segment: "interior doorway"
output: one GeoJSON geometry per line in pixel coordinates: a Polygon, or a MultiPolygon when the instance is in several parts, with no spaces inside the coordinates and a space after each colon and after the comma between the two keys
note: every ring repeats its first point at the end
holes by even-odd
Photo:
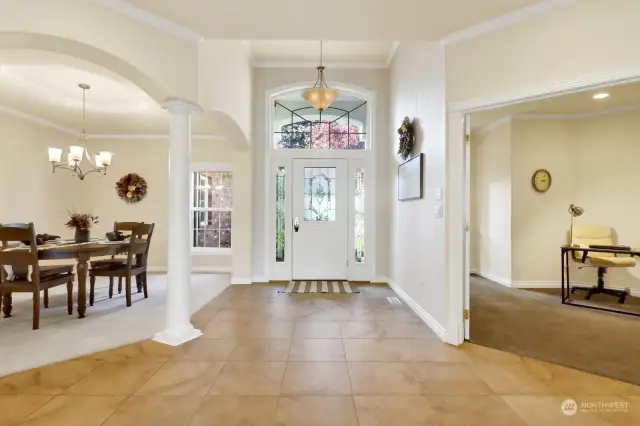
{"type": "Polygon", "coordinates": [[[348,220],[347,189],[347,161],[343,159],[293,159],[293,195],[292,199],[293,221],[293,235],[292,276],[294,280],[318,279],[333,280],[346,280],[348,275],[347,244],[348,246],[347,229],[348,220]]]}

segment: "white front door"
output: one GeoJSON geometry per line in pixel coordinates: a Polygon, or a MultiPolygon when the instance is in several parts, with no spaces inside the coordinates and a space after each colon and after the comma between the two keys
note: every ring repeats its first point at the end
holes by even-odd
{"type": "Polygon", "coordinates": [[[292,209],[293,215],[292,274],[293,280],[312,279],[342,280],[347,278],[347,228],[348,224],[347,215],[347,161],[343,159],[293,159],[293,186],[292,209]]]}

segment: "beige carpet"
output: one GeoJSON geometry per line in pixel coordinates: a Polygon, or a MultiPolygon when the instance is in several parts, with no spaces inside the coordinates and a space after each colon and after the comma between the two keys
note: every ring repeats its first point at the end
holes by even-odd
{"type": "MultiPolygon", "coordinates": [[[[471,342],[481,345],[566,366],[631,383],[640,384],[640,369],[637,364],[640,359],[640,318],[571,306],[561,305],[560,290],[535,291],[511,289],[473,275],[471,281],[471,342]]],[[[634,297],[625,304],[631,310],[639,303],[634,297]]],[[[594,297],[592,301],[597,303],[602,296],[594,297]]],[[[582,299],[583,295],[575,294],[575,299],[582,299]]],[[[602,303],[611,303],[605,299],[602,303]]]]}

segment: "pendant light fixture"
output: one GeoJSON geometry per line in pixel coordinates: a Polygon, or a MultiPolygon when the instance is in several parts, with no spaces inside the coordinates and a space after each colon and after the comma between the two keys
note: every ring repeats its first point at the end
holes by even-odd
{"type": "Polygon", "coordinates": [[[321,112],[334,102],[338,95],[338,91],[329,88],[324,77],[324,72],[325,68],[323,65],[323,45],[321,40],[320,43],[320,64],[317,68],[318,73],[317,76],[317,80],[314,86],[304,92],[304,99],[316,109],[321,112]]]}
{"type": "Polygon", "coordinates": [[[102,175],[106,175],[107,167],[111,165],[112,157],[112,152],[102,151],[97,155],[95,155],[95,161],[91,159],[90,155],[87,148],[87,142],[88,136],[85,130],[86,104],[86,92],[91,87],[87,84],[81,83],[77,86],[82,90],[82,130],[78,137],[79,142],[78,146],[70,146],[67,161],[62,161],[62,149],[56,148],[49,148],[49,161],[51,162],[53,172],[59,168],[69,171],[75,176],[82,180],[89,174],[94,172],[102,175]],[[87,161],[89,168],[83,171],[81,167],[81,163],[84,157],[87,161]]]}

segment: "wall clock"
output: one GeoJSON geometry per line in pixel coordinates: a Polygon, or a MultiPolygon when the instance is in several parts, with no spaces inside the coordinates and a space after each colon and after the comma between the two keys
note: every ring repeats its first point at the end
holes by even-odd
{"type": "Polygon", "coordinates": [[[532,187],[538,192],[542,193],[546,192],[550,188],[552,181],[551,175],[549,171],[545,169],[540,169],[535,171],[531,179],[532,187]]]}

